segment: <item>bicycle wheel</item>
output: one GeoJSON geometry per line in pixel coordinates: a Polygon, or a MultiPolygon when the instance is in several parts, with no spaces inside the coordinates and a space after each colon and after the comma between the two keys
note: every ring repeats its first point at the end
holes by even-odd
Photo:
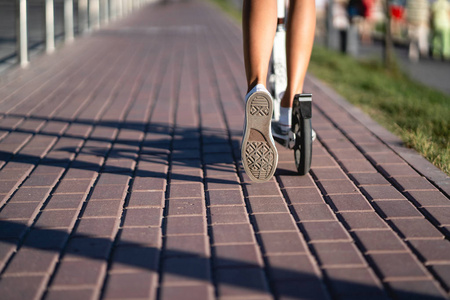
{"type": "Polygon", "coordinates": [[[295,163],[297,170],[300,175],[304,175],[308,173],[310,169],[312,157],[312,132],[311,119],[306,119],[301,116],[299,109],[293,109],[292,121],[294,133],[296,136],[294,148],[293,147],[294,153],[295,163]]]}

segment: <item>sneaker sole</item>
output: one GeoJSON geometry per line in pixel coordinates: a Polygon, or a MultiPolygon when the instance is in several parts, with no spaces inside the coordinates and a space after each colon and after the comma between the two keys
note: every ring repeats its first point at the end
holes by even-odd
{"type": "Polygon", "coordinates": [[[251,95],[247,101],[245,113],[245,126],[241,152],[243,166],[250,179],[256,182],[263,182],[269,180],[275,172],[278,160],[278,154],[271,133],[271,122],[273,107],[273,103],[271,97],[267,93],[259,91],[251,95]]]}

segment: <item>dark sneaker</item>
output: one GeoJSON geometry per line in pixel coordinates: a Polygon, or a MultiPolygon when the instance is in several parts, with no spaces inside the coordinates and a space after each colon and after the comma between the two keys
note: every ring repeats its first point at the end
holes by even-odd
{"type": "Polygon", "coordinates": [[[273,102],[271,96],[264,86],[258,84],[248,95],[246,104],[245,113],[244,133],[241,148],[241,157],[244,168],[250,179],[256,182],[261,182],[269,180],[275,172],[278,160],[278,154],[271,132],[271,121],[273,109],[273,102]]]}

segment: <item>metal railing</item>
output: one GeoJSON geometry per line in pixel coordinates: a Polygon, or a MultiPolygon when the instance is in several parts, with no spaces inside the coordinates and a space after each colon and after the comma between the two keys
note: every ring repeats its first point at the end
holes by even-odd
{"type": "MultiPolygon", "coordinates": [[[[75,2],[78,10],[78,34],[82,34],[99,28],[104,25],[108,24],[110,20],[114,20],[125,16],[151,0],[79,0],[75,2]]],[[[15,0],[17,3],[16,17],[17,35],[17,43],[18,63],[23,67],[27,66],[29,62],[28,45],[27,18],[27,0],[15,0]]],[[[54,0],[42,0],[45,4],[45,48],[47,53],[52,53],[55,49],[55,39],[54,0]]],[[[75,36],[74,23],[74,0],[63,0],[64,8],[64,39],[65,43],[69,43],[73,41],[75,36]]]]}

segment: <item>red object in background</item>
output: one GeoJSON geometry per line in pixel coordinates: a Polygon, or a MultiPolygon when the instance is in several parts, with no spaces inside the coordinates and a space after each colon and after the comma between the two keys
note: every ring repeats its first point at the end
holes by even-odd
{"type": "Polygon", "coordinates": [[[372,8],[373,4],[373,0],[362,0],[364,7],[365,7],[364,12],[364,17],[366,18],[370,18],[371,16],[372,8]]]}
{"type": "Polygon", "coordinates": [[[400,21],[401,20],[403,20],[404,14],[404,7],[399,5],[391,5],[390,7],[390,11],[392,19],[400,21]]]}

